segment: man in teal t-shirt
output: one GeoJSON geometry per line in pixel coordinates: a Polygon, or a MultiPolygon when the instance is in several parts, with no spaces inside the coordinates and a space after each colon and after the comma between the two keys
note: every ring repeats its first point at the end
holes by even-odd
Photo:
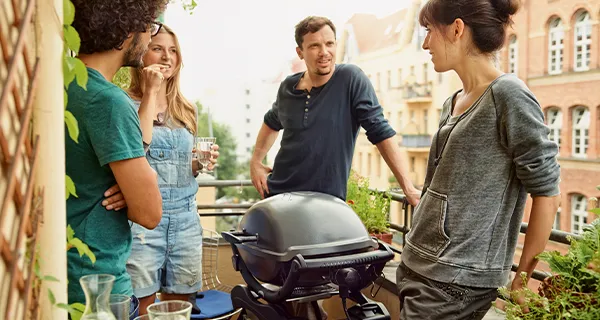
{"type": "MultiPolygon", "coordinates": [[[[135,3],[125,0],[75,0],[75,18],[73,25],[81,37],[81,46],[78,57],[87,65],[88,81],[85,90],[73,81],[67,89],[68,101],[67,108],[78,121],[79,134],[77,143],[66,135],[65,139],[67,175],[74,181],[77,195],[67,199],[67,221],[77,237],[87,244],[96,257],[95,263],[87,255],[81,256],[75,248],[68,250],[68,293],[69,303],[86,302],[79,280],[82,276],[92,274],[112,274],[115,278],[112,293],[133,295],[130,279],[125,267],[131,248],[130,220],[151,229],[157,225],[162,215],[162,202],[156,176],[145,158],[140,122],[132,101],[124,91],[110,81],[121,66],[142,67],[141,59],[151,39],[151,34],[157,33],[161,26],[153,22],[166,4],[166,0],[154,0],[135,3]],[[124,198],[128,208],[118,211],[108,210],[103,205],[105,191],[116,184],[119,191],[113,198],[124,198]]],[[[160,86],[162,76],[155,72],[146,72],[146,86],[160,86]]]]}

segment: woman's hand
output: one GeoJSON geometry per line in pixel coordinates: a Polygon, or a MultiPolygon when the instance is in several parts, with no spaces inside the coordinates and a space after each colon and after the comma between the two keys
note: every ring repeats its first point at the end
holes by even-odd
{"type": "Polygon", "coordinates": [[[104,206],[107,210],[111,210],[118,211],[128,206],[118,184],[116,184],[110,188],[106,191],[105,191],[104,195],[106,199],[102,201],[102,206],[104,206]]]}

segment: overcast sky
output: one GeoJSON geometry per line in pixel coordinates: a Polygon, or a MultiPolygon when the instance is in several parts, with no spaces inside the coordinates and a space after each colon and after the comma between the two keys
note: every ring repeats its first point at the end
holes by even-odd
{"type": "Polygon", "coordinates": [[[182,73],[182,89],[185,96],[192,100],[201,98],[202,92],[208,87],[217,85],[222,86],[232,81],[237,82],[249,81],[267,78],[277,73],[283,64],[295,56],[294,27],[297,22],[309,15],[321,15],[329,17],[340,31],[348,19],[355,13],[371,13],[383,17],[407,6],[410,0],[305,0],[301,1],[281,0],[197,0],[198,4],[193,14],[186,13],[177,2],[172,1],[165,14],[165,23],[174,29],[178,35],[182,48],[184,67],[182,73]]]}

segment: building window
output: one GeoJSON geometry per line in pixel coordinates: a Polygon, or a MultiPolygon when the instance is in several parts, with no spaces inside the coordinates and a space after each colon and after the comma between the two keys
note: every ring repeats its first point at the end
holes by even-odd
{"type": "Polygon", "coordinates": [[[249,138],[250,138],[251,134],[250,133],[246,133],[246,137],[249,138]]]}
{"type": "Polygon", "coordinates": [[[381,77],[379,72],[377,72],[376,75],[376,90],[379,91],[381,90],[381,77]]]}
{"type": "Polygon", "coordinates": [[[423,84],[427,84],[428,82],[428,72],[429,66],[428,68],[428,63],[424,63],[423,66],[423,84]]]}
{"type": "Polygon", "coordinates": [[[250,89],[246,89],[245,91],[246,95],[250,95],[250,89]]]}
{"type": "Polygon", "coordinates": [[[400,87],[402,86],[402,69],[398,69],[397,79],[398,83],[397,81],[397,86],[400,87]]]}
{"type": "Polygon", "coordinates": [[[410,123],[416,123],[416,119],[415,112],[416,111],[412,110],[410,112],[410,123]]]}
{"type": "Polygon", "coordinates": [[[563,52],[564,31],[562,23],[560,19],[556,18],[550,23],[549,28],[549,61],[548,74],[557,74],[562,72],[563,52]]]}
{"type": "Polygon", "coordinates": [[[587,208],[587,200],[584,195],[576,194],[571,196],[571,232],[577,234],[581,234],[585,225],[587,224],[587,215],[588,217],[587,208]]]}
{"type": "Polygon", "coordinates": [[[423,117],[424,127],[422,131],[423,133],[427,133],[428,131],[428,110],[424,110],[423,113],[423,117]]]}
{"type": "Polygon", "coordinates": [[[411,172],[415,172],[416,168],[416,158],[414,157],[410,157],[410,170],[411,172]]]}
{"type": "Polygon", "coordinates": [[[250,110],[251,107],[250,104],[246,104],[246,109],[249,110],[250,110]]]}
{"type": "Polygon", "coordinates": [[[252,151],[250,147],[248,147],[247,146],[246,151],[250,153],[252,151]]]}
{"type": "Polygon", "coordinates": [[[561,230],[560,221],[561,212],[561,208],[559,207],[555,216],[555,220],[553,225],[553,229],[557,230],[561,230]]]}
{"type": "Polygon", "coordinates": [[[398,129],[402,129],[403,128],[402,113],[400,110],[397,115],[397,127],[398,129]]]}
{"type": "Polygon", "coordinates": [[[574,53],[575,51],[574,68],[575,71],[585,71],[589,69],[591,50],[592,25],[589,13],[586,10],[577,15],[574,31],[574,53]]]}
{"type": "Polygon", "coordinates": [[[588,108],[580,106],[573,109],[573,115],[572,113],[573,121],[573,145],[572,152],[575,157],[585,158],[587,152],[589,139],[589,135],[590,115],[588,108]]]}
{"type": "Polygon", "coordinates": [[[518,59],[518,48],[517,37],[514,35],[510,37],[510,39],[508,49],[508,72],[516,74],[517,73],[518,59]]]}
{"type": "Polygon", "coordinates": [[[369,152],[367,156],[367,176],[370,176],[371,174],[372,157],[372,154],[369,152]]]}
{"type": "Polygon", "coordinates": [[[546,120],[547,118],[547,124],[550,130],[549,139],[557,144],[560,149],[561,141],[562,115],[561,110],[557,108],[552,108],[547,111],[546,120]]]}
{"type": "Polygon", "coordinates": [[[251,119],[250,118],[246,118],[246,123],[250,123],[251,121],[251,119]]]}
{"type": "Polygon", "coordinates": [[[438,83],[440,83],[440,85],[443,81],[443,73],[438,73],[438,83]]]}
{"type": "Polygon", "coordinates": [[[391,74],[391,70],[388,70],[387,73],[387,87],[388,89],[392,88],[392,81],[391,83],[392,78],[391,74]]]}

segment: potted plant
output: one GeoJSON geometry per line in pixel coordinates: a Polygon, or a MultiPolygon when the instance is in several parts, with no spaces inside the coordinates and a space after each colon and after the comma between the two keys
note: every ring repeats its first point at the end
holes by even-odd
{"type": "Polygon", "coordinates": [[[353,171],[351,171],[347,189],[347,202],[359,217],[370,234],[386,243],[391,244],[393,236],[389,229],[389,219],[390,199],[387,194],[379,193],[374,193],[369,190],[369,180],[353,171]]]}
{"type": "Polygon", "coordinates": [[[538,255],[538,259],[549,264],[552,274],[543,281],[538,290],[539,295],[526,287],[515,292],[504,289],[499,290],[506,296],[520,295],[525,298],[525,306],[529,309],[529,313],[524,313],[521,307],[513,301],[508,301],[505,308],[507,319],[568,319],[595,320],[600,319],[600,219],[596,219],[591,225],[585,227],[581,239],[570,239],[570,246],[567,253],[563,255],[559,251],[545,252],[538,255]]]}

